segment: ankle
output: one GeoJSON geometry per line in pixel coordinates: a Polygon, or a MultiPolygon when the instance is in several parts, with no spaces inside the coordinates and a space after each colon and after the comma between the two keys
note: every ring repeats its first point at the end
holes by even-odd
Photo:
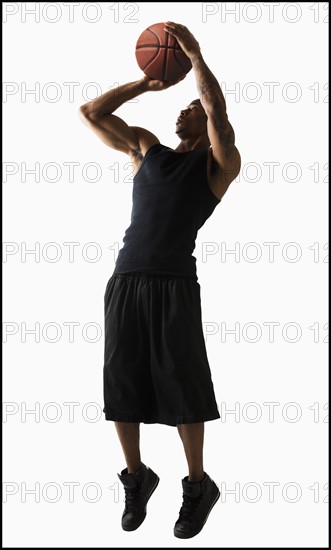
{"type": "Polygon", "coordinates": [[[140,460],[140,462],[128,465],[127,467],[128,471],[128,475],[129,474],[133,473],[132,474],[136,475],[138,471],[141,467],[142,466],[142,462],[140,460]]]}
{"type": "Polygon", "coordinates": [[[188,480],[188,481],[195,482],[202,481],[205,477],[205,473],[203,470],[199,472],[195,472],[189,473],[188,480]]]}

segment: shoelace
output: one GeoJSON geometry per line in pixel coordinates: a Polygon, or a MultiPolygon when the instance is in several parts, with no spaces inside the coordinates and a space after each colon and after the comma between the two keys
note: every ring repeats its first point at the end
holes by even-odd
{"type": "Polygon", "coordinates": [[[132,510],[134,507],[140,492],[140,485],[136,485],[138,486],[131,488],[125,487],[125,506],[127,511],[132,510]]]}
{"type": "Polygon", "coordinates": [[[188,495],[184,494],[183,495],[183,503],[179,513],[181,522],[182,521],[190,521],[195,513],[200,502],[202,497],[202,494],[196,497],[192,497],[188,495]]]}

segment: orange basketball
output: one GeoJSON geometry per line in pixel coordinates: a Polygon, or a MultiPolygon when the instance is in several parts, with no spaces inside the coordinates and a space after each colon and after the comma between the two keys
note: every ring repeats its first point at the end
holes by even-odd
{"type": "Polygon", "coordinates": [[[175,37],[171,35],[164,30],[164,23],[157,23],[150,26],[142,32],[137,41],[135,50],[136,60],[141,70],[151,79],[164,80],[176,80],[181,78],[191,70],[192,66],[191,61],[183,51],[175,37]]]}

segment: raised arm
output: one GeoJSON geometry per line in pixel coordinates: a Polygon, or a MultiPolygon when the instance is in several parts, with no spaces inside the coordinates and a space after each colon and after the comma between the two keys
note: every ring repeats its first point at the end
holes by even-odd
{"type": "Polygon", "coordinates": [[[183,50],[190,59],[192,64],[196,80],[200,100],[207,116],[207,132],[212,148],[213,157],[221,172],[221,179],[225,187],[229,185],[236,177],[240,170],[241,164],[241,160],[239,152],[235,145],[235,136],[233,128],[228,119],[225,99],[220,86],[216,78],[206,64],[202,56],[199,44],[190,31],[185,26],[171,22],[165,22],[165,30],[171,34],[176,38],[183,50]]]}
{"type": "Polygon", "coordinates": [[[138,96],[147,91],[157,91],[165,89],[179,82],[179,80],[166,82],[157,80],[152,80],[144,75],[140,80],[134,81],[120,86],[103,94],[96,98],[80,106],[79,110],[79,114],[83,122],[108,146],[124,153],[128,154],[133,162],[141,160],[151,145],[159,142],[158,138],[151,132],[144,128],[129,125],[119,117],[112,113],[124,103],[138,96]]]}
{"type": "Polygon", "coordinates": [[[144,78],[136,81],[125,84],[107,92],[96,98],[80,106],[79,113],[82,120],[107,146],[127,154],[132,158],[144,153],[145,148],[149,146],[149,141],[158,139],[152,133],[143,128],[138,128],[130,126],[123,120],[112,113],[124,103],[140,95],[148,90],[148,83],[144,78]]]}

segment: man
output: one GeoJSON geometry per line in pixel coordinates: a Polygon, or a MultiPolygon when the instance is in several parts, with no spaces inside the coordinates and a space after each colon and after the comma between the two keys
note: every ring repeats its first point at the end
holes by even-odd
{"type": "Polygon", "coordinates": [[[147,91],[161,91],[178,82],[152,80],[145,76],[137,81],[120,86],[81,106],[80,111],[83,121],[106,145],[128,155],[134,166],[133,204],[130,227],[126,231],[113,274],[108,282],[105,293],[105,339],[104,392],[106,420],[113,420],[121,443],[127,466],[118,476],[124,486],[126,498],[122,521],[123,530],[136,530],[145,519],[147,502],[158,484],[160,477],[141,461],[139,445],[139,423],[162,423],[177,427],[187,459],[189,474],[182,479],[183,501],[174,529],[175,537],[190,538],[200,532],[220,494],[218,487],[204,470],[203,463],[204,422],[219,418],[202,330],[200,292],[196,274],[196,259],[192,256],[197,232],[211,214],[240,170],[241,157],[234,143],[235,135],[227,117],[225,100],[218,82],[203,60],[199,44],[190,31],[182,25],[167,21],[165,31],[174,36],[192,63],[200,99],[192,101],[180,114],[176,122],[176,133],[181,140],[175,151],[160,143],[157,137],[147,129],[129,126],[112,112],[122,104],[147,91]]]}

